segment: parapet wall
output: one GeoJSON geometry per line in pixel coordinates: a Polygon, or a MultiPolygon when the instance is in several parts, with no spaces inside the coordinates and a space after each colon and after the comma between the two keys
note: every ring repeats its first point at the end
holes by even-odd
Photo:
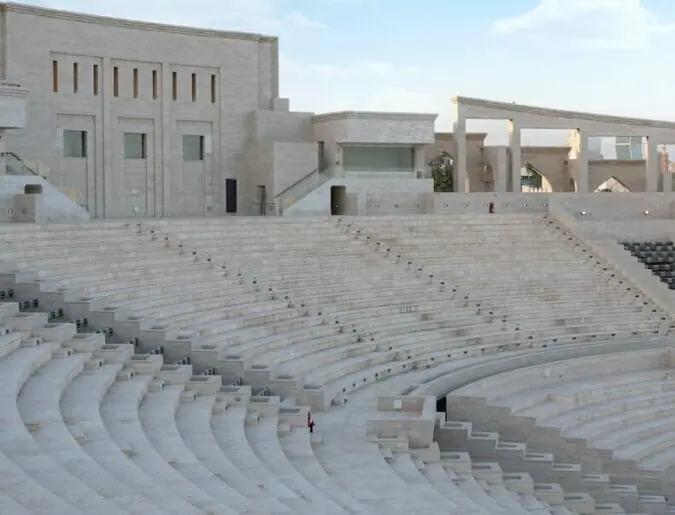
{"type": "Polygon", "coordinates": [[[431,193],[413,194],[401,192],[384,195],[348,193],[348,215],[436,214],[444,215],[483,214],[488,213],[490,203],[494,204],[495,213],[548,213],[551,199],[563,210],[583,222],[613,222],[630,220],[661,219],[670,219],[675,217],[675,195],[662,193],[591,193],[587,194],[569,193],[431,193]]]}

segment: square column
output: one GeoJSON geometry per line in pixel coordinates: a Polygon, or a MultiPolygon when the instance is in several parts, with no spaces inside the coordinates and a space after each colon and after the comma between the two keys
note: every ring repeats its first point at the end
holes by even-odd
{"type": "Polygon", "coordinates": [[[576,142],[577,150],[576,154],[577,176],[577,193],[589,193],[589,174],[588,169],[589,163],[588,140],[588,134],[581,129],[576,129],[576,142]]]}
{"type": "Polygon", "coordinates": [[[454,188],[455,192],[460,192],[464,193],[469,192],[469,184],[467,170],[467,152],[466,129],[466,122],[463,118],[458,118],[454,125],[453,141],[455,146],[454,173],[454,188]]]}
{"type": "Polygon", "coordinates": [[[664,149],[661,155],[661,161],[660,159],[662,177],[663,193],[672,193],[672,173],[670,172],[670,168],[669,153],[664,149]]]}
{"type": "Polygon", "coordinates": [[[427,145],[415,145],[413,150],[414,158],[414,167],[416,174],[421,172],[423,178],[424,177],[428,168],[427,151],[427,145]]]}
{"type": "Polygon", "coordinates": [[[508,190],[507,186],[509,174],[509,161],[506,147],[496,147],[495,154],[496,154],[495,165],[493,168],[493,177],[494,191],[502,193],[508,190]]]}
{"type": "Polygon", "coordinates": [[[509,191],[521,193],[521,176],[522,160],[521,137],[521,127],[513,120],[509,120],[509,137],[510,159],[510,178],[509,191]]]}
{"type": "Polygon", "coordinates": [[[657,142],[653,137],[647,137],[646,151],[645,156],[645,192],[658,192],[659,188],[659,179],[660,157],[658,153],[657,142]]]}

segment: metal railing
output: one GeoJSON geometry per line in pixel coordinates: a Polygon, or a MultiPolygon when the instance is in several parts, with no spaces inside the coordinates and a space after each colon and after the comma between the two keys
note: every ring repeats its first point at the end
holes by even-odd
{"type": "Polygon", "coordinates": [[[64,181],[56,181],[51,177],[49,177],[49,171],[45,166],[42,173],[43,168],[39,163],[36,165],[29,164],[17,154],[13,152],[1,152],[0,155],[0,175],[4,174],[15,176],[32,176],[39,177],[48,182],[81,207],[88,210],[86,195],[75,187],[69,187],[65,185],[64,181]]]}
{"type": "Polygon", "coordinates": [[[41,175],[17,155],[13,152],[0,152],[0,161],[4,164],[5,174],[10,175],[32,175],[40,177],[41,175]]]}
{"type": "Polygon", "coordinates": [[[296,202],[316,189],[332,177],[333,173],[329,170],[317,168],[308,173],[285,188],[280,192],[274,196],[274,203],[276,206],[277,214],[281,215],[282,213],[296,202]]]}

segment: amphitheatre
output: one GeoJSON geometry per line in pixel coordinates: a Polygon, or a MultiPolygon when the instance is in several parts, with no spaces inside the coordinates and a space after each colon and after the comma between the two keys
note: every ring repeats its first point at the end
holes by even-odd
{"type": "Polygon", "coordinates": [[[420,514],[657,515],[675,513],[675,377],[675,199],[664,145],[675,143],[675,123],[559,110],[465,97],[453,98],[456,121],[453,133],[436,133],[434,113],[294,112],[279,94],[278,39],[267,36],[166,26],[0,3],[0,349],[0,515],[420,514]],[[589,152],[589,137],[643,137],[646,151],[643,160],[597,159],[589,152]],[[486,146],[484,134],[467,132],[467,119],[507,120],[509,144],[486,146]],[[522,129],[569,130],[566,147],[521,146],[522,129]],[[436,192],[429,167],[441,156],[452,162],[454,192],[436,192]],[[533,168],[551,185],[548,193],[524,193],[520,171],[533,168]],[[627,186],[628,193],[595,192],[610,177],[627,186]]]}

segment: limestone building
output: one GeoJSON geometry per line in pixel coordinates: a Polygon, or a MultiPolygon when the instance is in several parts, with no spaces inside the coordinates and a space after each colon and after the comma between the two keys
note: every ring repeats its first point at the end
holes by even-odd
{"type": "Polygon", "coordinates": [[[28,91],[28,113],[25,129],[6,134],[5,148],[49,173],[50,180],[66,191],[96,217],[165,216],[236,213],[255,214],[277,210],[277,203],[296,201],[298,193],[316,183],[318,170],[338,165],[375,171],[382,167],[414,178],[415,159],[424,166],[425,156],[414,147],[433,142],[433,115],[387,115],[365,120],[359,113],[343,113],[314,117],[312,113],[290,113],[288,100],[279,98],[278,41],[276,37],[177,27],[92,16],[6,3],[1,5],[2,78],[9,78],[28,91]],[[280,193],[300,180],[300,185],[282,197],[280,193]],[[345,148],[335,148],[338,138],[345,148]]]}
{"type": "MultiPolygon", "coordinates": [[[[312,113],[291,111],[289,100],[279,97],[278,39],[270,36],[170,26],[80,14],[0,2],[0,133],[1,171],[27,171],[44,177],[94,218],[186,216],[325,214],[360,210],[372,198],[409,198],[411,209],[420,209],[419,198],[434,191],[427,164],[440,154],[453,157],[455,164],[455,192],[521,192],[521,170],[525,167],[541,173],[554,192],[593,191],[612,176],[633,191],[671,191],[671,176],[659,174],[654,148],[675,141],[675,124],[547,109],[461,97],[455,99],[457,123],[454,133],[435,132],[436,114],[363,112],[312,113]],[[589,137],[608,135],[648,137],[644,159],[596,161],[588,146],[589,137]],[[511,121],[511,140],[508,146],[485,146],[485,134],[467,132],[466,119],[503,118],[511,121]],[[520,145],[521,128],[572,129],[574,136],[567,147],[529,147],[520,145]]],[[[13,190],[0,188],[0,215],[10,217],[13,190]]]]}

